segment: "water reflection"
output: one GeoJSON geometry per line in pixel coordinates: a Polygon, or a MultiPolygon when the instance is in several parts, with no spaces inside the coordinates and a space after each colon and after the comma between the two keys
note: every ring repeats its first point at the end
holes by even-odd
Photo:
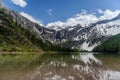
{"type": "MultiPolygon", "coordinates": [[[[26,73],[23,71],[19,71],[20,73],[29,74],[29,76],[27,75],[28,76],[24,79],[21,79],[19,78],[22,76],[17,76],[19,79],[16,79],[18,80],[89,80],[120,80],[120,63],[119,65],[120,59],[120,55],[106,55],[90,53],[82,53],[72,54],[68,54],[62,53],[64,54],[58,53],[45,53],[47,54],[39,55],[33,55],[27,60],[31,60],[27,66],[25,63],[24,63],[20,65],[25,65],[31,69],[27,71],[29,72],[27,73],[26,73]],[[30,74],[31,73],[33,74],[30,74]]],[[[13,74],[12,79],[7,79],[3,78],[1,79],[1,77],[0,75],[0,80],[11,80],[16,80],[14,76],[13,74]]],[[[3,74],[2,77],[8,76],[6,73],[5,76],[3,74]]],[[[14,74],[18,74],[19,73],[17,73],[13,71],[14,74]]],[[[3,72],[0,72],[1,75],[2,73],[3,72]]],[[[21,59],[23,59],[22,57],[21,59]]],[[[0,68],[2,68],[1,66],[0,68]]],[[[17,58],[17,55],[16,56],[17,58]]]]}
{"type": "Polygon", "coordinates": [[[79,56],[77,55],[78,56],[72,55],[73,60],[74,59],[76,59],[81,61],[85,64],[87,65],[88,64],[92,64],[92,62],[95,62],[97,64],[101,64],[101,62],[92,54],[94,53],[82,53],[84,54],[79,54],[79,56]]]}
{"type": "MultiPolygon", "coordinates": [[[[40,78],[44,80],[89,80],[87,79],[92,80],[119,80],[120,76],[120,72],[118,71],[111,70],[107,68],[107,70],[103,64],[105,63],[103,63],[101,58],[98,58],[101,56],[97,56],[97,55],[96,53],[95,57],[93,53],[81,53],[77,54],[67,55],[62,55],[54,54],[52,57],[51,56],[47,62],[49,63],[44,62],[44,65],[39,67],[39,73],[43,75],[40,75],[39,78],[40,78]]],[[[36,80],[36,77],[35,78],[32,80],[36,80]]],[[[104,57],[106,57],[105,54],[104,57]]],[[[113,56],[112,54],[111,56],[113,56]]],[[[38,77],[38,74],[37,76],[38,77]]]]}

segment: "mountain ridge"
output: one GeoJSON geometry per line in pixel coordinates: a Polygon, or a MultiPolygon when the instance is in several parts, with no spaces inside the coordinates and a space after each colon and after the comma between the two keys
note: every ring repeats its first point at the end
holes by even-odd
{"type": "Polygon", "coordinates": [[[48,33],[47,34],[49,33],[46,31],[50,31],[50,30],[41,26],[36,23],[34,23],[22,16],[16,12],[12,10],[8,9],[4,7],[5,8],[0,8],[0,52],[14,52],[12,51],[19,52],[39,52],[46,51],[44,52],[51,51],[56,51],[54,52],[59,51],[59,52],[64,51],[75,51],[72,49],[68,48],[64,48],[59,45],[55,44],[53,44],[49,41],[45,39],[40,35],[44,33],[48,33]],[[41,29],[42,31],[39,30],[41,29]]]}
{"type": "Polygon", "coordinates": [[[30,30],[30,31],[36,35],[38,35],[36,36],[44,41],[46,41],[46,40],[51,42],[51,43],[55,45],[58,44],[63,47],[70,48],[72,49],[77,48],[81,50],[82,51],[86,50],[88,51],[92,51],[92,49],[103,42],[109,38],[114,35],[116,35],[120,33],[120,14],[117,16],[109,20],[103,20],[96,22],[84,27],[80,24],[78,24],[75,26],[70,26],[64,29],[60,30],[56,30],[47,28],[44,26],[40,26],[40,25],[29,20],[13,10],[12,10],[5,8],[5,13],[6,13],[11,16],[13,17],[13,21],[18,23],[20,25],[26,29],[30,30]]]}
{"type": "Polygon", "coordinates": [[[93,48],[100,44],[104,41],[111,37],[112,36],[120,33],[120,20],[119,15],[114,18],[110,20],[103,20],[92,24],[86,27],[83,27],[79,25],[71,27],[71,30],[69,27],[61,30],[59,31],[57,31],[57,41],[62,42],[60,43],[64,43],[64,45],[65,45],[72,48],[75,47],[80,48],[78,49],[92,51],[93,48]],[[66,41],[70,40],[72,41],[71,44],[66,45],[67,43],[64,42],[68,42],[66,41]]]}

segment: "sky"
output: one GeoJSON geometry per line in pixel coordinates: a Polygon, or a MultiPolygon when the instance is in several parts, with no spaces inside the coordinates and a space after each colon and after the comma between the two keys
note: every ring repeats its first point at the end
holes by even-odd
{"type": "Polygon", "coordinates": [[[120,13],[120,0],[3,0],[3,2],[5,6],[18,12],[25,17],[26,17],[34,22],[36,22],[40,24],[43,24],[49,26],[54,25],[58,25],[59,23],[59,26],[68,25],[75,25],[79,23],[84,25],[84,23],[89,23],[105,19],[110,19],[114,17],[120,13]]]}

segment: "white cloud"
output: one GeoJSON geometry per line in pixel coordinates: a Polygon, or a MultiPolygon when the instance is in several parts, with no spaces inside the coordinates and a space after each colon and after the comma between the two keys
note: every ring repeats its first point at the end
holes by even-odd
{"type": "Polygon", "coordinates": [[[94,22],[98,20],[96,16],[91,13],[88,13],[88,14],[84,12],[84,13],[77,14],[73,17],[68,19],[66,22],[67,25],[69,25],[73,26],[79,24],[83,25],[84,26],[94,22]]]}
{"type": "Polygon", "coordinates": [[[57,21],[57,22],[48,23],[47,26],[48,27],[54,26],[63,27],[70,26],[74,26],[78,24],[81,24],[83,26],[87,25],[93,22],[98,21],[98,18],[94,15],[91,13],[87,14],[87,13],[88,12],[84,11],[81,13],[77,14],[73,17],[67,19],[66,22],[57,21]]]}
{"type": "Polygon", "coordinates": [[[47,12],[50,17],[52,15],[52,11],[54,10],[50,9],[47,11],[47,12]]]}
{"type": "Polygon", "coordinates": [[[11,0],[12,3],[21,7],[25,7],[27,4],[28,3],[24,0],[11,0]]]}
{"type": "Polygon", "coordinates": [[[100,20],[111,19],[117,16],[120,12],[120,10],[118,10],[112,11],[108,9],[106,10],[102,13],[104,15],[100,16],[99,20],[100,18],[100,20]]]}
{"type": "Polygon", "coordinates": [[[82,12],[77,14],[73,17],[69,18],[64,22],[59,21],[55,22],[49,23],[45,26],[49,27],[56,26],[56,27],[60,27],[64,28],[68,26],[74,26],[78,24],[81,24],[83,27],[90,24],[90,23],[94,23],[101,20],[107,20],[108,18],[108,20],[113,18],[117,16],[120,12],[120,10],[118,10],[112,11],[108,9],[104,11],[100,9],[97,10],[100,16],[98,17],[97,18],[96,13],[89,13],[85,10],[82,10],[82,12]]]}
{"type": "Polygon", "coordinates": [[[64,24],[64,23],[60,21],[56,21],[58,22],[50,23],[46,26],[52,26],[50,25],[56,26],[60,26],[61,28],[64,24]]]}
{"type": "Polygon", "coordinates": [[[38,20],[37,20],[30,15],[24,12],[21,12],[20,14],[31,21],[39,24],[42,25],[42,22],[38,20]]]}
{"type": "Polygon", "coordinates": [[[101,9],[97,9],[98,13],[101,14],[103,13],[103,10],[101,9]]]}

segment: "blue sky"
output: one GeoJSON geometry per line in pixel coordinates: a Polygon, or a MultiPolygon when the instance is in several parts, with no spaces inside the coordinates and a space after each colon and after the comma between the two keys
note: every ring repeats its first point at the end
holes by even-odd
{"type": "Polygon", "coordinates": [[[64,22],[68,19],[74,16],[79,13],[81,13],[81,11],[87,10],[89,12],[96,12],[98,9],[104,11],[107,9],[112,10],[110,11],[120,10],[120,4],[119,6],[120,0],[3,0],[3,2],[7,7],[12,9],[15,10],[20,13],[23,12],[29,15],[32,15],[30,16],[35,18],[34,19],[39,21],[43,23],[43,24],[47,24],[51,22],[54,22],[59,21],[64,22]]]}

